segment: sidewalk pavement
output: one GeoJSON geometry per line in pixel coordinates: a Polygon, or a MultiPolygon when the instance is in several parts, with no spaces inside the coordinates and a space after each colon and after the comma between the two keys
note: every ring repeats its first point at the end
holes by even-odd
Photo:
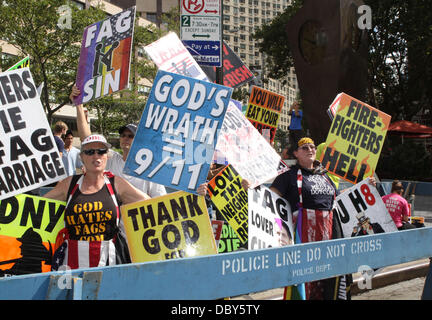
{"type": "MultiPolygon", "coordinates": [[[[377,274],[373,276],[370,288],[360,289],[367,286],[365,280],[359,273],[353,273],[353,284],[351,287],[352,300],[398,300],[402,299],[407,300],[419,300],[422,294],[425,278],[429,269],[430,260],[427,258],[400,264],[386,267],[379,270],[377,274]]],[[[276,288],[270,290],[233,297],[232,300],[282,300],[284,288],[276,288]]]]}

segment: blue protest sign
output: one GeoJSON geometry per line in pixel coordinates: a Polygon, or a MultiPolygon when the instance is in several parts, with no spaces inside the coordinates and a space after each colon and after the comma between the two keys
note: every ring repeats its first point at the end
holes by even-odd
{"type": "Polygon", "coordinates": [[[231,88],[195,79],[181,75],[159,70],[156,76],[132,145],[125,164],[124,173],[180,190],[195,193],[199,185],[205,182],[219,133],[232,92],[231,88]]]}

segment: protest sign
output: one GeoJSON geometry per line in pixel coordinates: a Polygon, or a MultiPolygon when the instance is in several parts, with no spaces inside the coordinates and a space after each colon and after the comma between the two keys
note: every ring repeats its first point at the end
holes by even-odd
{"type": "MultiPolygon", "coordinates": [[[[223,85],[228,87],[237,88],[253,80],[254,76],[250,70],[232,50],[227,43],[223,42],[223,48],[222,52],[223,56],[223,85]]],[[[214,82],[216,81],[216,67],[212,67],[202,66],[202,68],[207,75],[209,79],[209,81],[214,82]]]]}
{"type": "Polygon", "coordinates": [[[332,122],[337,111],[337,108],[339,105],[341,97],[343,94],[341,93],[339,94],[338,94],[331,104],[327,110],[327,114],[328,114],[332,122]]]}
{"type": "Polygon", "coordinates": [[[135,6],[124,11],[89,26],[84,30],[80,56],[76,81],[76,86],[80,91],[80,95],[76,96],[74,100],[75,105],[86,103],[92,100],[100,98],[127,88],[129,84],[131,58],[135,15],[135,6]]]}
{"type": "Polygon", "coordinates": [[[278,247],[282,245],[294,244],[294,232],[291,209],[288,202],[265,186],[259,186],[248,191],[248,214],[249,218],[248,223],[249,228],[248,233],[248,238],[249,250],[259,249],[271,247],[278,247]]]}
{"type": "Polygon", "coordinates": [[[349,237],[364,234],[371,234],[385,232],[392,232],[397,231],[396,225],[388,212],[386,207],[379,193],[375,187],[369,183],[370,178],[368,178],[346,190],[336,198],[337,211],[341,222],[344,237],[349,237]],[[364,227],[362,228],[362,221],[364,227]]]}
{"type": "Polygon", "coordinates": [[[195,193],[198,186],[206,181],[207,176],[213,156],[214,149],[232,91],[230,88],[180,75],[160,70],[157,74],[128,156],[126,162],[124,170],[126,174],[155,182],[179,190],[195,193]]]}
{"type": "Polygon", "coordinates": [[[66,203],[62,201],[53,200],[41,197],[21,194],[0,201],[0,276],[6,274],[15,275],[33,273],[46,272],[51,271],[51,262],[57,235],[60,230],[64,227],[64,210],[66,203]]]}
{"type": "Polygon", "coordinates": [[[236,251],[242,249],[247,249],[247,242],[243,245],[237,234],[234,230],[229,224],[228,222],[224,221],[222,228],[220,240],[219,239],[218,253],[226,253],[236,251]]]}
{"type": "Polygon", "coordinates": [[[0,200],[35,189],[41,186],[55,182],[66,177],[66,173],[40,100],[30,72],[28,68],[23,68],[5,72],[0,74],[0,81],[3,85],[0,89],[0,200]]]}
{"type": "Polygon", "coordinates": [[[203,255],[216,254],[217,250],[209,217],[207,211],[204,197],[191,194],[183,191],[173,193],[148,200],[133,203],[121,206],[122,219],[125,227],[132,262],[143,262],[188,257],[203,255]]]}
{"type": "Polygon", "coordinates": [[[337,112],[333,121],[326,140],[326,145],[320,159],[323,166],[330,172],[340,177],[345,180],[355,184],[361,181],[365,178],[373,176],[384,142],[387,130],[390,123],[390,116],[350,96],[343,93],[340,97],[339,105],[336,108],[337,112]]]}
{"type": "Polygon", "coordinates": [[[239,109],[234,105],[230,103],[228,107],[216,147],[216,150],[224,154],[229,163],[233,166],[243,179],[249,180],[251,189],[272,179],[281,173],[281,168],[280,157],[277,153],[257,130],[245,117],[239,109]]]}
{"type": "Polygon", "coordinates": [[[170,31],[168,34],[154,42],[144,47],[146,52],[159,69],[170,72],[179,74],[201,80],[208,80],[207,76],[178,37],[176,33],[170,31]]]}
{"type": "Polygon", "coordinates": [[[245,191],[241,184],[242,179],[236,171],[231,165],[228,165],[216,175],[213,179],[208,182],[208,193],[211,200],[224,218],[232,227],[239,237],[242,243],[246,243],[248,236],[248,211],[247,206],[248,198],[246,190],[245,191]]]}
{"type": "Polygon", "coordinates": [[[274,139],[281,111],[285,100],[284,96],[278,94],[255,86],[253,86],[251,92],[246,112],[246,116],[256,129],[264,136],[266,140],[272,143],[274,139]]]}
{"type": "Polygon", "coordinates": [[[30,59],[28,55],[27,57],[26,57],[19,61],[8,69],[5,71],[9,71],[18,69],[28,67],[29,69],[30,65],[30,59]]]}

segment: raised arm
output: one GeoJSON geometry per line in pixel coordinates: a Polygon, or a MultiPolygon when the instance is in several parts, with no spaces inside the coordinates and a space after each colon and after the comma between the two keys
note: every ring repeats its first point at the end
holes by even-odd
{"type": "MultiPolygon", "coordinates": [[[[86,119],[84,111],[84,108],[82,104],[76,106],[77,116],[77,127],[79,136],[81,141],[83,141],[87,136],[91,135],[91,132],[90,127],[86,119]]],[[[71,91],[70,98],[72,102],[76,96],[80,95],[80,90],[74,85],[72,88],[72,93],[71,91]]]]}

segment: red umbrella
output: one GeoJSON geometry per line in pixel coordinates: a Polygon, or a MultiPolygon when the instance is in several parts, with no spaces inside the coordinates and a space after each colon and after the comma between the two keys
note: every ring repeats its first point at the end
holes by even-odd
{"type": "Polygon", "coordinates": [[[430,127],[413,122],[404,120],[402,120],[391,123],[388,130],[389,133],[398,133],[402,134],[406,137],[426,138],[432,136],[432,128],[430,127]]]}

